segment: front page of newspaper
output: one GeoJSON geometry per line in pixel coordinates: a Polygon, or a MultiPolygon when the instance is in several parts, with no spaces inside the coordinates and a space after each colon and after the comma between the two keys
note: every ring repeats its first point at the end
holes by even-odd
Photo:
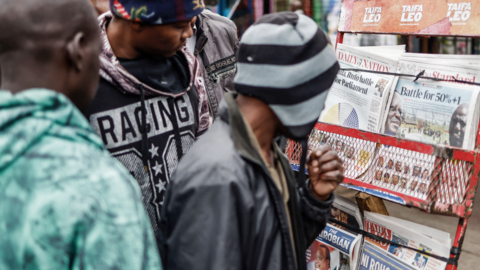
{"type": "MultiPolygon", "coordinates": [[[[364,227],[366,231],[384,238],[396,243],[429,253],[448,258],[450,251],[450,246],[446,246],[447,239],[438,240],[417,232],[413,222],[410,227],[403,226],[394,220],[388,220],[388,217],[368,212],[365,212],[365,219],[364,227]]],[[[382,253],[387,254],[387,253],[412,266],[416,269],[425,270],[442,270],[446,268],[446,263],[427,255],[419,253],[409,249],[403,248],[399,246],[378,241],[366,237],[365,242],[376,246],[382,253]]]]}
{"type": "MultiPolygon", "coordinates": [[[[394,80],[393,76],[380,75],[371,73],[366,73],[340,70],[332,86],[329,91],[325,104],[325,108],[320,115],[319,121],[374,132],[379,132],[381,127],[382,117],[382,112],[388,97],[389,92],[394,80]]],[[[342,63],[341,68],[357,68],[351,65],[342,63]]]]}
{"type": "Polygon", "coordinates": [[[354,257],[354,251],[357,244],[361,239],[361,235],[355,235],[339,228],[335,227],[328,223],[325,228],[306,252],[307,256],[307,270],[335,269],[338,270],[355,270],[353,263],[354,257]]]}
{"type": "Polygon", "coordinates": [[[374,245],[369,242],[365,242],[362,251],[361,259],[359,265],[359,270],[383,269],[388,270],[417,270],[417,268],[404,262],[396,257],[391,255],[390,253],[386,253],[381,249],[374,245]]]}
{"type": "Polygon", "coordinates": [[[435,144],[448,145],[473,150],[474,146],[474,137],[477,129],[478,117],[478,90],[474,86],[441,82],[426,82],[425,80],[414,82],[412,79],[400,78],[393,93],[385,115],[385,123],[382,128],[382,133],[406,139],[435,144]]]}
{"type": "MultiPolygon", "coordinates": [[[[331,223],[329,223],[323,232],[318,236],[316,241],[311,245],[307,252],[308,270],[326,269],[330,268],[339,270],[344,269],[356,270],[362,242],[362,236],[344,227],[331,223]],[[328,264],[322,257],[330,258],[328,264]]],[[[354,203],[340,196],[336,196],[331,211],[331,217],[358,229],[363,229],[363,221],[358,206],[354,203]]]]}
{"type": "MultiPolygon", "coordinates": [[[[382,113],[389,97],[392,87],[395,83],[396,77],[394,76],[370,73],[345,70],[340,70],[330,90],[325,103],[325,107],[320,116],[319,121],[374,132],[379,132],[383,122],[383,117],[382,113]]],[[[342,69],[361,69],[385,72],[396,72],[398,65],[398,61],[377,54],[373,54],[357,48],[339,44],[336,52],[342,69]]]]}

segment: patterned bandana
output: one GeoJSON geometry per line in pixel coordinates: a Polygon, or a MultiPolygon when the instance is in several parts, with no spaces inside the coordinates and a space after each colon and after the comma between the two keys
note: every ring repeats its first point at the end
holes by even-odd
{"type": "Polygon", "coordinates": [[[150,24],[165,24],[174,23],[180,21],[189,20],[201,13],[204,9],[204,5],[203,0],[110,0],[110,9],[112,13],[124,19],[150,24]]]}

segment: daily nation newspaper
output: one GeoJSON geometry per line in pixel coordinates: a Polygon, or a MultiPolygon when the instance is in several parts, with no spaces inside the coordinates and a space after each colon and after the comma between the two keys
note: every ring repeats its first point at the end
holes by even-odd
{"type": "MultiPolygon", "coordinates": [[[[362,243],[362,236],[341,226],[329,222],[326,227],[309,248],[307,251],[307,270],[320,270],[324,269],[339,270],[356,270],[362,243]]],[[[335,219],[347,224],[358,229],[363,229],[363,221],[358,208],[355,204],[340,196],[336,196],[331,211],[331,216],[335,219]]]]}
{"type": "MultiPolygon", "coordinates": [[[[386,105],[391,88],[397,78],[394,76],[346,70],[340,70],[330,90],[325,103],[325,107],[320,116],[319,121],[374,132],[379,132],[383,121],[382,117],[382,113],[386,105]]],[[[380,55],[370,53],[356,48],[338,44],[337,51],[337,55],[342,69],[366,69],[385,72],[395,72],[397,68],[397,60],[388,58],[380,55]]]]}
{"type": "Polygon", "coordinates": [[[478,87],[464,84],[445,82],[437,82],[422,80],[415,82],[410,78],[403,77],[399,79],[395,88],[392,92],[387,111],[385,113],[385,123],[382,128],[382,133],[402,138],[435,144],[446,145],[473,150],[475,141],[475,136],[478,126],[479,117],[478,104],[478,87]]]}
{"type": "Polygon", "coordinates": [[[393,242],[419,250],[425,251],[427,254],[423,254],[410,249],[404,248],[398,245],[382,242],[366,237],[362,255],[360,261],[360,269],[369,269],[366,265],[371,266],[371,259],[373,258],[376,264],[382,257],[387,263],[401,263],[398,269],[440,270],[445,269],[446,263],[430,256],[428,254],[432,254],[447,258],[449,257],[451,240],[449,234],[438,230],[414,223],[369,212],[365,212],[364,225],[366,231],[376,235],[380,236],[393,242]]]}

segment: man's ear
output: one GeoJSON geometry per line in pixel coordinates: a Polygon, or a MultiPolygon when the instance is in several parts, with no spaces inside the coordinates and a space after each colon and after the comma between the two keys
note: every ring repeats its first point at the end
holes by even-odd
{"type": "Polygon", "coordinates": [[[73,65],[78,72],[82,72],[83,66],[84,53],[82,45],[85,40],[85,36],[83,32],[79,32],[75,34],[75,35],[68,43],[66,47],[67,51],[67,54],[69,62],[73,65]]]}
{"type": "Polygon", "coordinates": [[[133,21],[130,21],[130,24],[133,30],[139,32],[140,32],[144,29],[144,25],[142,23],[133,21]]]}

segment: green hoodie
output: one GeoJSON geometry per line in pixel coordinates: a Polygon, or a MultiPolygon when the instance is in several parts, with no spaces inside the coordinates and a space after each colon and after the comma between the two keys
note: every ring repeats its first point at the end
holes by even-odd
{"type": "Polygon", "coordinates": [[[0,91],[0,270],[37,269],[86,269],[113,270],[162,269],[152,230],[142,204],[138,185],[125,168],[106,151],[102,141],[94,132],[89,123],[66,97],[53,91],[41,89],[31,89],[14,95],[6,91],[0,91]]]}

